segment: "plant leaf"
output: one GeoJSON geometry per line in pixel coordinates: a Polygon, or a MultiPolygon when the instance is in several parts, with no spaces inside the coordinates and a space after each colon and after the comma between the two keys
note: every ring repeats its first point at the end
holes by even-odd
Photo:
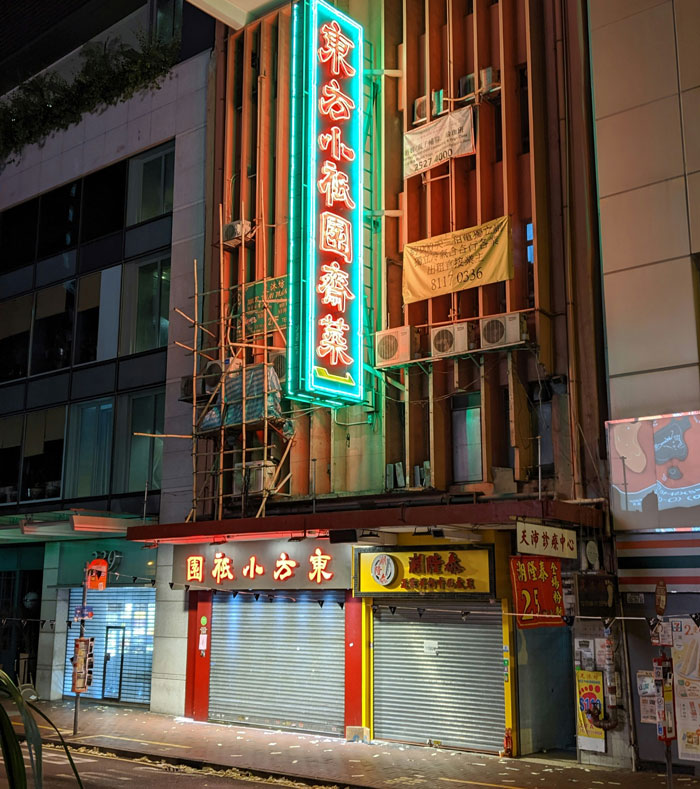
{"type": "Polygon", "coordinates": [[[69,748],[59,730],[50,718],[41,710],[37,706],[30,702],[26,702],[28,707],[38,714],[51,725],[56,732],[60,740],[72,769],[78,784],[81,789],[84,789],[78,772],[71,755],[69,748]]]}
{"type": "Polygon", "coordinates": [[[19,711],[22,717],[29,758],[36,789],[42,789],[43,785],[42,752],[41,739],[37,724],[27,706],[25,701],[17,687],[6,672],[0,670],[0,684],[19,711]]]}
{"type": "Polygon", "coordinates": [[[0,704],[0,739],[5,769],[9,785],[15,789],[26,789],[27,785],[24,761],[19,740],[10,718],[4,707],[0,704]]]}

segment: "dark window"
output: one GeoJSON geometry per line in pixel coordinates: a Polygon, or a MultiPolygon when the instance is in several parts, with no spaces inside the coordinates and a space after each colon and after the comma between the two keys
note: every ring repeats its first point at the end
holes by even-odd
{"type": "Polygon", "coordinates": [[[124,267],[120,351],[121,356],[166,346],[168,340],[170,273],[170,257],[139,261],[124,267]]]}
{"type": "Polygon", "coordinates": [[[63,368],[70,364],[72,340],[75,294],[75,281],[73,280],[62,284],[41,290],[36,293],[35,313],[32,342],[31,367],[31,375],[63,368]]]}
{"type": "Polygon", "coordinates": [[[59,406],[42,411],[27,413],[26,418],[24,440],[21,499],[28,500],[60,498],[61,492],[65,419],[65,406],[59,406]]]}
{"type": "Polygon", "coordinates": [[[482,480],[482,441],[480,393],[476,392],[453,398],[452,421],[453,467],[454,482],[473,482],[482,480]]]}
{"type": "Polygon", "coordinates": [[[78,238],[80,195],[80,182],[76,181],[61,187],[46,194],[41,197],[39,225],[39,233],[38,254],[40,258],[55,255],[77,245],[78,238]]]}
{"type": "Polygon", "coordinates": [[[164,392],[160,389],[147,392],[140,392],[119,397],[117,415],[114,487],[114,492],[128,492],[143,491],[147,485],[149,490],[160,489],[161,484],[162,438],[145,435],[134,435],[135,433],[162,434],[164,419],[164,392]]]}
{"type": "Polygon", "coordinates": [[[21,414],[0,419],[0,504],[16,502],[17,500],[22,440],[22,431],[24,418],[21,414]]]}
{"type": "Polygon", "coordinates": [[[110,398],[71,405],[67,452],[65,497],[76,497],[105,495],[109,492],[112,450],[113,402],[110,398]]]}
{"type": "Polygon", "coordinates": [[[126,162],[121,162],[85,177],[83,187],[82,220],[81,238],[84,243],[123,229],[125,213],[126,162]]]}
{"type": "Polygon", "coordinates": [[[538,466],[542,467],[542,477],[554,477],[554,456],[552,436],[552,391],[549,384],[536,382],[531,385],[533,410],[533,429],[535,438],[534,457],[534,476],[538,475],[538,466]]]}
{"type": "Polygon", "coordinates": [[[155,37],[164,42],[180,38],[182,23],[183,4],[182,0],[155,0],[155,37]]]}
{"type": "Polygon", "coordinates": [[[35,198],[5,211],[0,220],[0,271],[10,271],[34,262],[35,254],[39,199],[35,198]]]}
{"type": "Polygon", "coordinates": [[[33,295],[29,294],[18,298],[0,303],[0,314],[2,318],[0,322],[0,381],[7,381],[26,376],[28,363],[31,320],[33,301],[33,295]]]}
{"type": "Polygon", "coordinates": [[[134,157],[129,162],[127,213],[127,225],[129,226],[152,219],[172,211],[173,199],[174,142],[170,142],[134,157]]]}
{"type": "Polygon", "coordinates": [[[527,220],[525,224],[525,238],[526,248],[527,270],[528,304],[529,309],[535,307],[535,289],[534,266],[534,230],[532,220],[527,220]]]}
{"type": "Polygon", "coordinates": [[[80,278],[78,285],[76,319],[75,364],[108,359],[117,356],[119,320],[121,273],[121,265],[80,278]]]}
{"type": "Polygon", "coordinates": [[[519,99],[520,121],[521,149],[521,153],[528,153],[530,149],[529,101],[528,73],[526,64],[518,67],[518,85],[519,99]]]}

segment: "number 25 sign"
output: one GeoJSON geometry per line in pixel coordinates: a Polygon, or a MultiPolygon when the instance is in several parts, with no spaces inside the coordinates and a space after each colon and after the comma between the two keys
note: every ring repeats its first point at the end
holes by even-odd
{"type": "Polygon", "coordinates": [[[520,628],[530,628],[548,626],[563,626],[564,607],[561,577],[561,560],[538,556],[518,556],[510,558],[510,567],[515,611],[517,615],[517,623],[520,628]]]}

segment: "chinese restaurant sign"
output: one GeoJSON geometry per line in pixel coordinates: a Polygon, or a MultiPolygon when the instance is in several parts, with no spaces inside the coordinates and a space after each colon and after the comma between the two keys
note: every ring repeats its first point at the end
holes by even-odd
{"type": "Polygon", "coordinates": [[[550,527],[535,523],[518,520],[517,525],[517,549],[519,553],[542,555],[573,559],[577,559],[577,543],[575,531],[550,527]]]}
{"type": "Polygon", "coordinates": [[[560,560],[531,556],[519,556],[510,558],[510,567],[515,611],[517,615],[517,623],[520,628],[531,628],[547,626],[560,626],[564,624],[562,617],[565,612],[564,608],[560,560]]]}
{"type": "Polygon", "coordinates": [[[322,0],[301,0],[293,5],[292,33],[293,39],[291,117],[289,270],[289,347],[298,351],[288,355],[287,394],[292,398],[337,406],[363,400],[363,249],[362,245],[363,69],[363,27],[322,0]]]}
{"type": "Polygon", "coordinates": [[[456,594],[489,595],[493,594],[493,563],[492,552],[487,548],[475,549],[463,546],[454,546],[444,550],[441,546],[413,547],[405,549],[395,549],[389,552],[374,548],[354,548],[354,595],[359,596],[375,596],[403,594],[456,594]]]}
{"type": "Polygon", "coordinates": [[[193,587],[228,590],[321,589],[350,589],[351,545],[331,545],[326,541],[304,540],[297,542],[267,540],[263,541],[236,541],[213,545],[207,544],[175,545],[172,579],[174,583],[193,587]]]}

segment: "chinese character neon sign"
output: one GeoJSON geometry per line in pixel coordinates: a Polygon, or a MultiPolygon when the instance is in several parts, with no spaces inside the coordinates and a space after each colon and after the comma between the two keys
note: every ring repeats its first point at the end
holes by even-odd
{"type": "Polygon", "coordinates": [[[290,346],[299,352],[288,356],[287,390],[290,398],[321,402],[332,407],[363,400],[363,257],[362,253],[363,65],[363,27],[322,0],[300,0],[293,6],[292,106],[291,115],[289,279],[290,346]]]}

